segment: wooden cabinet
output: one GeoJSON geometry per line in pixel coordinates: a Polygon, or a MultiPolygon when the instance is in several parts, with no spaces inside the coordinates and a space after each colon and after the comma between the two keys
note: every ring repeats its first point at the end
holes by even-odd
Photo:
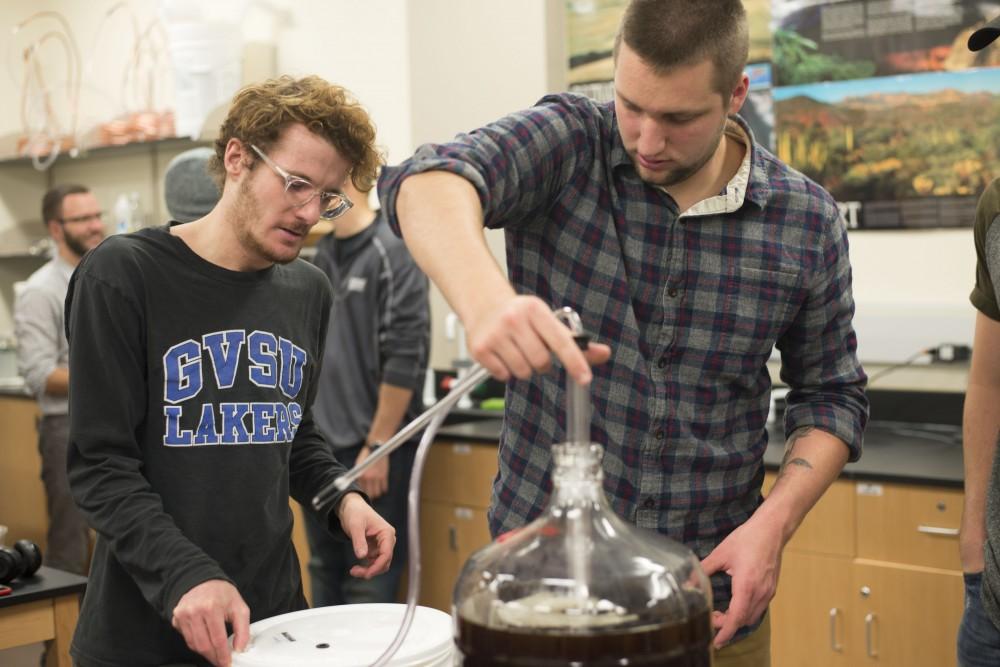
{"type": "MultiPolygon", "coordinates": [[[[776,667],[824,666],[943,667],[956,665],[955,640],[962,611],[963,589],[958,555],[957,530],[963,494],[956,490],[908,485],[840,480],[834,483],[806,519],[785,550],[777,595],[772,603],[772,664],[776,667]]],[[[773,486],[774,476],[770,473],[765,480],[765,494],[773,486]]]]}
{"type": "Polygon", "coordinates": [[[857,483],[857,508],[858,558],[903,563],[957,571],[961,569],[958,545],[958,534],[961,518],[963,495],[958,490],[876,483],[857,483]]]}
{"type": "Polygon", "coordinates": [[[39,414],[37,404],[33,399],[25,397],[3,396],[0,400],[0,422],[3,426],[3,476],[0,482],[0,525],[6,525],[9,531],[5,541],[9,545],[20,539],[27,539],[36,543],[45,555],[47,548],[46,536],[48,524],[46,501],[41,475],[41,461],[38,451],[37,419],[39,414]]]}
{"type": "MultiPolygon", "coordinates": [[[[814,506],[786,547],[786,551],[844,556],[851,557],[856,553],[855,530],[856,501],[854,484],[847,481],[836,481],[826,492],[814,506]]],[[[771,489],[774,477],[769,474],[765,485],[765,493],[771,489]]]]}
{"type": "Polygon", "coordinates": [[[858,560],[853,567],[852,592],[854,596],[854,612],[850,617],[854,630],[856,665],[923,667],[943,667],[956,665],[956,637],[963,606],[963,585],[961,572],[937,570],[892,563],[858,560]]]}
{"type": "Polygon", "coordinates": [[[421,525],[422,559],[420,604],[451,613],[452,595],[455,582],[463,565],[472,553],[490,542],[485,509],[477,509],[433,501],[424,501],[421,505],[421,525]]]}
{"type": "Polygon", "coordinates": [[[435,443],[428,454],[421,487],[421,586],[419,603],[450,613],[453,588],[462,566],[472,553],[490,542],[486,511],[489,505],[493,479],[497,471],[497,450],[495,446],[458,443],[440,441],[435,443]]]}
{"type": "Polygon", "coordinates": [[[848,612],[852,598],[852,565],[849,558],[799,552],[787,549],[783,557],[778,592],[770,607],[772,635],[772,667],[853,667],[857,664],[846,648],[857,645],[856,623],[849,623],[848,612]]]}

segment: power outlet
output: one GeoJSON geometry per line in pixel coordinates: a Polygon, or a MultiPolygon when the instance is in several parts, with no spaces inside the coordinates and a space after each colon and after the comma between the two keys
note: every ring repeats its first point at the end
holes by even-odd
{"type": "Polygon", "coordinates": [[[933,363],[948,363],[961,362],[969,360],[971,356],[971,347],[963,344],[951,344],[945,343],[931,349],[930,354],[933,363]]]}

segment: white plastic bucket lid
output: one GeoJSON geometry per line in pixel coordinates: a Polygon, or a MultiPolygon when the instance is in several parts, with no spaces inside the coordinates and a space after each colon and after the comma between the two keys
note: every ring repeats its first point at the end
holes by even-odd
{"type": "MultiPolygon", "coordinates": [[[[233,667],[370,667],[389,645],[399,629],[405,610],[404,604],[357,604],[316,608],[285,614],[256,622],[250,625],[251,641],[245,653],[233,653],[233,667]]],[[[393,667],[427,667],[450,664],[452,645],[452,627],[450,615],[435,609],[418,606],[407,637],[389,664],[393,667]]]]}

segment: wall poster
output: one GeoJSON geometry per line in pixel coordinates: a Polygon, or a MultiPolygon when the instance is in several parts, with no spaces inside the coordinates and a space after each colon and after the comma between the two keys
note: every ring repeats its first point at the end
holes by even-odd
{"type": "MultiPolygon", "coordinates": [[[[969,53],[965,42],[976,27],[1000,13],[1000,0],[745,0],[751,36],[749,75],[752,89],[742,112],[758,142],[825,187],[837,199],[848,227],[859,229],[894,229],[972,226],[977,198],[992,179],[1000,175],[1000,47],[969,53]]],[[[570,89],[603,101],[613,99],[611,48],[627,0],[567,0],[570,89]]]]}

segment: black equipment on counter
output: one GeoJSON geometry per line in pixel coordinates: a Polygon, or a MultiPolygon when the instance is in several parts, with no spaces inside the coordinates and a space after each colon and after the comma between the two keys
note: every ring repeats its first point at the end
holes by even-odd
{"type": "Polygon", "coordinates": [[[16,542],[13,548],[5,547],[0,547],[0,584],[7,584],[20,577],[29,577],[34,575],[42,564],[42,556],[40,548],[31,541],[22,539],[16,542]]]}

